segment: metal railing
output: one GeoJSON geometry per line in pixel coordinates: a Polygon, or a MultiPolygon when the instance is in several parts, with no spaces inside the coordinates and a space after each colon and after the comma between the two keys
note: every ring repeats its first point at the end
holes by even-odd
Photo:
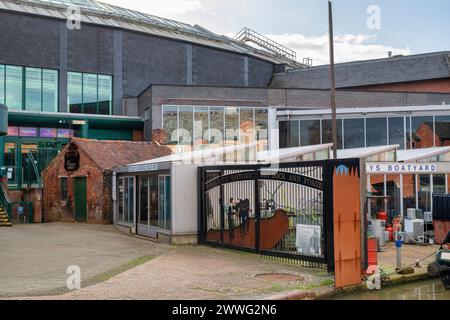
{"type": "Polygon", "coordinates": [[[4,209],[8,217],[10,223],[11,221],[12,223],[12,203],[5,189],[1,183],[0,184],[0,203],[1,205],[4,209]]]}
{"type": "Polygon", "coordinates": [[[26,163],[26,167],[24,171],[24,177],[23,175],[24,184],[28,185],[30,187],[33,185],[37,185],[37,187],[41,188],[43,184],[42,185],[42,180],[41,175],[38,169],[36,160],[32,152],[28,152],[27,155],[26,163]]]}
{"type": "Polygon", "coordinates": [[[288,48],[287,47],[276,42],[259,33],[248,28],[244,28],[233,38],[237,40],[244,42],[252,42],[271,52],[287,58],[291,60],[296,61],[296,52],[288,48]]]}

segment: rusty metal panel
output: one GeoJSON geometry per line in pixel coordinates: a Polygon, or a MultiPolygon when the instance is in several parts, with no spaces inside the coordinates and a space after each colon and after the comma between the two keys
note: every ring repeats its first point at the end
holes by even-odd
{"type": "Polygon", "coordinates": [[[341,288],[361,284],[361,209],[360,186],[360,177],[358,169],[345,166],[339,166],[334,170],[333,181],[334,241],[335,267],[335,288],[341,288]]]}

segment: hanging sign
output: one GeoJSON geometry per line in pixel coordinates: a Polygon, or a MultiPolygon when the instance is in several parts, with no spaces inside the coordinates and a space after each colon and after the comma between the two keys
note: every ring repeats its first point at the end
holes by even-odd
{"type": "Polygon", "coordinates": [[[65,170],[70,171],[76,171],[79,169],[80,165],[80,155],[78,150],[78,146],[74,143],[71,143],[69,146],[67,151],[64,157],[64,164],[65,170]]]}
{"type": "Polygon", "coordinates": [[[443,174],[450,173],[450,163],[386,163],[372,163],[368,162],[366,165],[366,170],[367,174],[443,174]]]}

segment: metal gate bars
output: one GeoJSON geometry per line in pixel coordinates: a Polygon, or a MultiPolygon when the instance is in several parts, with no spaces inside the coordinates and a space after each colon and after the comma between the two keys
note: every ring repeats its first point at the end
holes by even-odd
{"type": "MultiPolygon", "coordinates": [[[[267,256],[304,262],[312,266],[325,268],[330,272],[334,270],[333,207],[333,177],[337,170],[345,170],[342,161],[327,160],[308,162],[286,163],[272,165],[227,165],[199,168],[199,243],[257,253],[267,256]]],[[[354,161],[349,165],[357,165],[359,170],[359,161],[354,161]]]]}

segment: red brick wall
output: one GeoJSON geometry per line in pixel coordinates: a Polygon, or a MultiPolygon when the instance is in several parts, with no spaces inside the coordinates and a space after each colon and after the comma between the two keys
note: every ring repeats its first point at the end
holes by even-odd
{"type": "Polygon", "coordinates": [[[44,218],[45,222],[63,221],[74,222],[74,194],[73,185],[75,177],[86,177],[87,187],[87,213],[88,223],[105,224],[111,223],[112,209],[111,186],[111,179],[105,179],[110,173],[101,171],[93,161],[80,150],[80,169],[76,171],[66,171],[64,167],[64,152],[60,154],[47,170],[43,173],[44,191],[43,203],[44,211],[44,218]],[[68,177],[68,202],[61,201],[61,184],[60,177],[68,177]]]}
{"type": "Polygon", "coordinates": [[[354,88],[355,89],[366,91],[379,91],[402,92],[416,92],[439,93],[450,93],[450,79],[437,79],[433,80],[428,80],[411,82],[405,83],[383,84],[379,85],[365,86],[354,88]]]}
{"type": "MultiPolygon", "coordinates": [[[[7,191],[10,198],[13,203],[17,203],[22,201],[27,202],[31,202],[33,207],[32,206],[33,214],[33,220],[32,222],[36,223],[40,223],[42,220],[42,189],[34,189],[14,190],[9,190],[7,191]]],[[[14,204],[12,210],[12,214],[14,222],[18,217],[17,213],[19,204],[14,204]]],[[[29,209],[28,206],[24,206],[24,212],[28,220],[29,209]]]]}

